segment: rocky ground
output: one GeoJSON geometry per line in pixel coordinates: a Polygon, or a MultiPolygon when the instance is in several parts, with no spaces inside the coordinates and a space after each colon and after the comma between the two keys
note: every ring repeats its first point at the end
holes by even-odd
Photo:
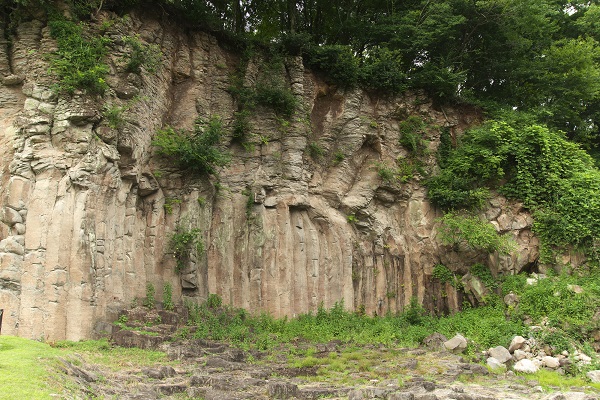
{"type": "Polygon", "coordinates": [[[144,324],[143,319],[156,320],[158,314],[165,323],[176,314],[153,310],[145,315],[142,307],[128,312],[128,318],[139,318],[134,322],[118,324],[112,335],[115,345],[134,346],[165,351],[170,361],[151,366],[137,366],[135,360],[126,361],[123,368],[116,369],[92,362],[84,355],[62,359],[62,371],[69,375],[83,391],[79,397],[134,399],[318,399],[323,398],[356,400],[365,399],[412,400],[488,400],[495,399],[586,400],[599,399],[600,391],[589,386],[569,387],[543,384],[527,375],[516,374],[512,371],[493,373],[484,365],[468,361],[463,356],[444,350],[433,350],[427,347],[412,349],[381,346],[357,346],[335,342],[317,345],[299,340],[268,351],[245,351],[220,342],[204,340],[177,339],[172,336],[174,325],[166,323],[140,329],[144,324]]]}

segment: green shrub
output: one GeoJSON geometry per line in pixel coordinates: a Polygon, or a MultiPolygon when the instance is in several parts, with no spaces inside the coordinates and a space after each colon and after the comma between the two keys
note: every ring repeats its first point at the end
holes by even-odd
{"type": "Polygon", "coordinates": [[[490,289],[496,289],[499,285],[499,281],[493,277],[489,267],[479,263],[475,263],[470,269],[472,275],[479,278],[484,285],[486,287],[490,289]]]}
{"type": "Polygon", "coordinates": [[[100,36],[94,36],[86,32],[87,28],[83,23],[77,23],[63,19],[49,20],[50,35],[56,39],[58,48],[51,58],[51,70],[57,74],[59,79],[58,89],[62,92],[73,94],[75,90],[80,89],[92,94],[103,94],[108,88],[105,78],[109,71],[109,67],[104,61],[110,39],[100,36]]]}
{"type": "Polygon", "coordinates": [[[280,37],[279,42],[285,53],[295,56],[301,55],[314,45],[312,39],[312,38],[309,34],[304,32],[300,33],[294,33],[288,32],[280,37]]]}
{"type": "Polygon", "coordinates": [[[356,86],[358,79],[358,63],[352,52],[350,47],[339,45],[325,45],[311,47],[305,54],[305,60],[309,66],[323,73],[327,80],[341,87],[348,88],[356,86]]]}
{"type": "Polygon", "coordinates": [[[120,106],[115,104],[107,105],[109,104],[104,104],[102,115],[106,120],[109,127],[113,129],[120,129],[125,125],[124,113],[130,109],[133,105],[139,101],[139,97],[134,97],[133,99],[124,104],[120,106]]]}
{"type": "Polygon", "coordinates": [[[586,281],[578,278],[564,275],[556,278],[540,279],[535,285],[526,285],[520,294],[519,311],[532,318],[538,324],[544,317],[548,318],[549,326],[567,330],[573,329],[569,332],[581,337],[580,327],[587,326],[591,327],[591,319],[595,312],[600,298],[600,291],[597,284],[591,280],[586,281]],[[584,293],[576,293],[569,288],[569,284],[581,284],[584,293]]]}
{"type": "Polygon", "coordinates": [[[239,141],[243,143],[250,133],[252,129],[252,125],[250,121],[250,117],[251,113],[249,110],[242,110],[244,111],[239,111],[234,114],[234,119],[232,129],[233,134],[233,138],[239,141]]]}
{"type": "Polygon", "coordinates": [[[396,179],[397,177],[396,170],[392,167],[386,164],[381,162],[378,162],[374,164],[378,175],[381,180],[387,183],[393,183],[396,179]]]}
{"type": "Polygon", "coordinates": [[[113,105],[109,106],[105,104],[103,111],[103,116],[107,121],[108,126],[113,129],[120,129],[124,125],[125,121],[123,117],[123,113],[127,110],[123,106],[119,106],[113,105]]]}
{"type": "Polygon", "coordinates": [[[169,283],[165,283],[163,289],[163,306],[165,310],[167,310],[171,311],[174,309],[174,305],[173,301],[172,296],[173,289],[171,284],[169,283]]]}
{"type": "Polygon", "coordinates": [[[317,160],[323,157],[325,153],[325,149],[317,142],[310,142],[308,145],[307,149],[310,156],[315,160],[317,160]]]}
{"type": "Polygon", "coordinates": [[[359,69],[358,78],[360,85],[368,90],[372,90],[380,93],[393,94],[398,94],[404,92],[408,87],[408,80],[401,65],[401,55],[397,52],[384,49],[370,53],[368,58],[365,58],[359,69]]]}
{"type": "Polygon", "coordinates": [[[161,61],[162,53],[159,46],[154,44],[143,44],[138,34],[135,36],[124,36],[122,39],[123,43],[128,47],[128,56],[127,63],[125,67],[125,71],[139,74],[143,66],[150,74],[155,72],[161,61]]]}
{"type": "Polygon", "coordinates": [[[457,251],[462,244],[473,250],[483,250],[491,253],[496,251],[507,254],[515,248],[515,243],[508,236],[498,234],[493,225],[486,221],[481,220],[480,217],[460,215],[452,212],[448,212],[441,218],[437,220],[440,224],[438,228],[439,239],[443,244],[453,246],[457,251]]]}
{"type": "Polygon", "coordinates": [[[442,170],[440,174],[429,178],[425,183],[428,190],[427,195],[433,204],[444,210],[461,209],[474,210],[478,210],[482,208],[489,197],[489,189],[485,187],[476,187],[469,176],[456,174],[447,170],[442,170]]]}
{"type": "Polygon", "coordinates": [[[448,283],[452,286],[456,288],[459,286],[460,282],[454,273],[447,267],[441,264],[436,264],[433,269],[432,273],[432,277],[439,280],[442,283],[448,283]]]}
{"type": "Polygon", "coordinates": [[[207,307],[212,309],[221,307],[222,305],[222,300],[218,295],[214,294],[209,294],[206,303],[207,307]]]}
{"type": "Polygon", "coordinates": [[[146,288],[146,296],[143,303],[144,306],[151,309],[154,308],[155,304],[155,289],[153,284],[151,283],[147,283],[146,288]]]}
{"type": "Polygon", "coordinates": [[[170,237],[167,248],[167,253],[172,254],[176,261],[176,269],[179,273],[185,268],[190,258],[190,254],[194,251],[198,257],[204,253],[204,246],[200,229],[196,228],[192,229],[186,229],[179,225],[178,225],[170,237]]]}
{"type": "Polygon", "coordinates": [[[277,84],[273,81],[265,83],[257,85],[254,95],[256,103],[263,106],[269,107],[275,111],[279,115],[287,119],[291,118],[296,108],[296,99],[289,88],[284,86],[283,84],[277,84]]]}
{"type": "Polygon", "coordinates": [[[470,130],[463,138],[457,148],[450,151],[445,160],[445,165],[440,174],[429,179],[427,183],[429,197],[434,204],[444,209],[463,208],[474,208],[482,204],[489,187],[496,188],[504,195],[521,200],[534,214],[534,230],[541,240],[541,260],[552,263],[554,250],[560,251],[568,246],[579,248],[589,256],[594,257],[594,244],[600,236],[600,172],[594,165],[592,158],[575,144],[567,141],[563,134],[533,123],[527,115],[508,115],[505,122],[491,121],[478,128],[470,130]]]}
{"type": "Polygon", "coordinates": [[[193,133],[189,133],[181,130],[177,130],[171,127],[167,127],[158,131],[152,144],[158,148],[158,153],[164,156],[171,158],[181,168],[190,170],[199,173],[212,174],[216,174],[216,168],[224,166],[229,162],[229,155],[218,147],[223,131],[222,123],[219,117],[213,116],[207,122],[200,119],[197,120],[193,133]]]}
{"type": "Polygon", "coordinates": [[[410,74],[410,87],[417,89],[423,89],[433,98],[449,101],[455,98],[461,85],[464,84],[466,77],[466,71],[458,71],[450,67],[443,62],[440,64],[430,61],[414,69],[410,74]]]}
{"type": "Polygon", "coordinates": [[[401,316],[401,318],[405,319],[409,324],[414,325],[421,325],[424,323],[424,319],[426,312],[422,305],[418,301],[417,297],[412,297],[409,304],[408,308],[405,310],[401,316]]]}
{"type": "Polygon", "coordinates": [[[421,156],[425,149],[425,144],[422,136],[425,134],[426,125],[424,121],[417,116],[409,116],[407,119],[399,123],[399,133],[400,131],[399,143],[409,151],[421,156]]]}

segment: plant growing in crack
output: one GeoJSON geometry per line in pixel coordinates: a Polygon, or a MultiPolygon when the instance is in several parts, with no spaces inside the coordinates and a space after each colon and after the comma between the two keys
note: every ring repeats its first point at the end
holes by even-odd
{"type": "Polygon", "coordinates": [[[193,254],[200,257],[204,252],[204,244],[202,240],[201,231],[199,228],[187,229],[180,225],[177,225],[169,240],[167,248],[167,253],[172,255],[176,260],[176,271],[181,272],[187,265],[193,254]]]}

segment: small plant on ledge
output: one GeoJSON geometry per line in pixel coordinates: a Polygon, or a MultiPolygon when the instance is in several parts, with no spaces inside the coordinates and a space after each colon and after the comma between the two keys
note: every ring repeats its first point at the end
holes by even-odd
{"type": "Polygon", "coordinates": [[[168,126],[162,129],[157,132],[152,144],[158,148],[158,153],[172,159],[180,168],[203,174],[216,174],[216,168],[227,165],[230,159],[229,154],[218,147],[220,140],[224,133],[221,118],[214,116],[207,121],[201,119],[197,119],[194,131],[190,133],[168,126]]]}
{"type": "Polygon", "coordinates": [[[192,229],[186,229],[179,225],[178,225],[169,240],[167,253],[171,253],[176,260],[176,271],[181,272],[186,266],[190,258],[190,256],[194,251],[198,257],[204,252],[204,244],[202,240],[200,229],[196,228],[192,229]]]}

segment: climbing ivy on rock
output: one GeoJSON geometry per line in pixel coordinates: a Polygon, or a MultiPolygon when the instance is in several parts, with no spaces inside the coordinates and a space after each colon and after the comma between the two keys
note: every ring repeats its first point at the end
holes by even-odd
{"type": "Polygon", "coordinates": [[[475,207],[482,204],[489,188],[497,189],[500,193],[523,202],[524,206],[532,211],[534,216],[534,231],[541,239],[543,259],[549,260],[553,250],[559,250],[568,246],[574,246],[590,254],[594,253],[595,246],[600,234],[600,172],[589,155],[576,144],[568,140],[563,133],[535,123],[521,116],[512,120],[490,121],[479,127],[471,130],[465,135],[458,147],[450,152],[440,173],[428,181],[429,196],[434,204],[446,210],[475,207]]]}

